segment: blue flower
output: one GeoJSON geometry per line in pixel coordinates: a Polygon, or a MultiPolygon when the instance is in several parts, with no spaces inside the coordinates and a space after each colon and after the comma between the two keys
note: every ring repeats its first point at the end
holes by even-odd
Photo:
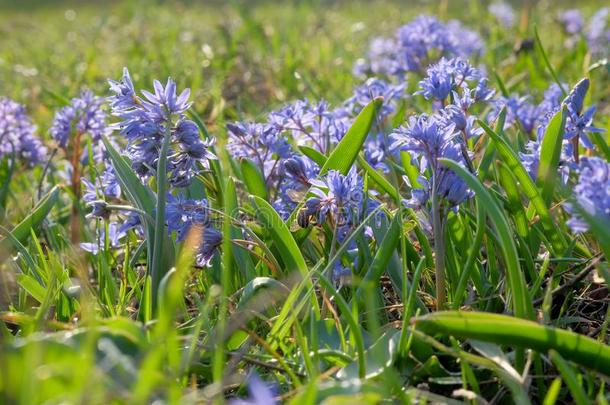
{"type": "Polygon", "coordinates": [[[166,133],[170,133],[170,150],[168,154],[167,171],[169,184],[174,187],[187,187],[191,182],[193,177],[199,173],[201,166],[207,166],[209,161],[216,156],[210,151],[215,140],[211,139],[205,141],[200,138],[198,128],[194,122],[187,120],[184,114],[191,106],[189,101],[190,89],[185,89],[178,95],[175,83],[170,77],[164,87],[157,79],[153,83],[154,93],[142,90],[143,98],[137,95],[127,69],[125,67],[121,81],[109,81],[110,89],[114,94],[110,99],[112,113],[121,120],[112,128],[118,129],[128,142],[124,152],[131,161],[132,167],[141,179],[145,180],[155,175],[162,143],[166,133]]]}
{"type": "Polygon", "coordinates": [[[563,12],[559,14],[559,20],[563,25],[565,32],[571,35],[579,34],[583,30],[584,26],[584,19],[580,11],[576,9],[570,9],[563,12]]]}
{"type": "Polygon", "coordinates": [[[514,26],[516,18],[515,12],[512,7],[508,4],[504,2],[495,2],[488,7],[488,11],[506,28],[510,28],[514,26]]]}
{"type": "Polygon", "coordinates": [[[0,157],[9,156],[13,155],[18,158],[22,159],[31,165],[37,164],[44,160],[46,155],[46,149],[39,138],[35,135],[36,131],[36,127],[26,112],[24,106],[9,99],[4,97],[0,97],[0,157]]]}
{"type": "MultiPolygon", "coordinates": [[[[583,157],[580,162],[578,182],[574,188],[574,194],[577,204],[589,214],[606,223],[610,223],[610,164],[601,158],[593,157],[583,157]]],[[[571,204],[567,204],[566,209],[571,214],[571,218],[567,223],[574,232],[586,232],[589,228],[588,222],[582,218],[571,204]]]]}
{"type": "Polygon", "coordinates": [[[608,28],[608,15],[610,11],[609,7],[605,7],[600,9],[591,17],[585,34],[590,51],[595,58],[599,58],[608,56],[610,39],[610,31],[608,28]]]}
{"type": "Polygon", "coordinates": [[[397,28],[394,38],[375,38],[371,43],[368,54],[368,60],[358,60],[355,70],[362,76],[369,73],[396,76],[403,78],[407,71],[419,71],[432,62],[442,56],[449,57],[459,56],[464,57],[480,55],[483,51],[483,41],[478,34],[466,28],[456,19],[444,24],[434,16],[420,15],[407,24],[397,28]]]}
{"type": "Polygon", "coordinates": [[[383,97],[383,103],[381,109],[378,113],[378,116],[383,119],[394,112],[396,108],[395,103],[399,100],[404,97],[404,93],[406,88],[406,82],[396,85],[391,84],[381,79],[372,77],[368,79],[361,85],[354,89],[354,95],[345,102],[346,108],[354,114],[358,114],[362,108],[369,104],[372,100],[378,97],[383,97]]]}
{"type": "Polygon", "coordinates": [[[201,244],[197,252],[196,257],[197,265],[202,266],[209,266],[212,258],[218,250],[222,243],[223,236],[221,232],[211,227],[205,227],[203,230],[201,244]]]}
{"type": "MultiPolygon", "coordinates": [[[[104,249],[106,242],[106,232],[103,226],[97,228],[96,234],[97,240],[94,242],[88,242],[80,243],[80,247],[84,250],[95,255],[99,254],[100,249],[104,249]]],[[[115,248],[120,246],[120,241],[126,234],[119,229],[119,224],[115,222],[108,223],[108,244],[110,248],[115,248]]]]}
{"type": "MultiPolygon", "coordinates": [[[[109,128],[107,124],[107,115],[104,109],[104,98],[95,96],[91,91],[83,90],[78,97],[73,98],[68,105],[56,112],[52,126],[49,131],[51,135],[57,142],[60,148],[67,149],[69,146],[70,139],[78,134],[91,136],[93,150],[96,161],[101,161],[104,151],[101,140],[102,136],[109,132],[109,128]]],[[[83,147],[83,158],[87,158],[87,150],[83,147]]]]}
{"type": "MultiPolygon", "coordinates": [[[[470,81],[483,79],[481,72],[460,58],[447,59],[441,58],[436,64],[430,65],[427,69],[425,78],[419,82],[420,91],[414,94],[422,94],[427,99],[435,99],[443,101],[451,94],[453,90],[457,90],[460,88],[467,88],[470,81]]],[[[488,94],[479,94],[480,97],[488,97],[488,94]]],[[[479,92],[484,90],[480,87],[479,92]]]]}
{"type": "Polygon", "coordinates": [[[185,239],[192,225],[207,225],[209,218],[209,205],[207,199],[201,199],[197,200],[184,198],[181,194],[175,197],[168,193],[168,200],[166,208],[166,220],[169,233],[176,232],[178,242],[185,239]]]}
{"type": "Polygon", "coordinates": [[[592,149],[593,145],[589,139],[586,133],[595,133],[604,132],[604,130],[592,125],[593,120],[593,116],[596,110],[595,106],[588,108],[585,112],[581,113],[584,107],[584,99],[589,87],[589,79],[581,79],[574,87],[570,93],[566,98],[564,102],[568,110],[568,116],[566,122],[564,139],[572,139],[577,137],[586,148],[592,149]]]}

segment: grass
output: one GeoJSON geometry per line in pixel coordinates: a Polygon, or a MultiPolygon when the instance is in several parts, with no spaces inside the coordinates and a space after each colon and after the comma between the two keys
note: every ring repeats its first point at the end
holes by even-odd
{"type": "MultiPolygon", "coordinates": [[[[47,132],[55,113],[84,87],[107,96],[107,78],[118,78],[124,65],[131,70],[136,88],[150,88],[153,79],[172,76],[180,89],[190,87],[193,104],[189,117],[198,125],[202,138],[217,137],[217,159],[197,177],[187,193],[209,199],[212,219],[224,238],[209,267],[197,266],[193,259],[202,239],[193,231],[182,243],[163,232],[165,198],[166,180],[141,182],[119,148],[104,144],[125,194],[123,201],[145,216],[144,237],[129,234],[118,249],[106,237],[98,255],[88,254],[70,240],[74,214],[82,241],[95,241],[95,223],[86,216],[88,208],[67,184],[64,152],[59,150],[46,167],[11,166],[5,157],[0,167],[2,219],[0,250],[0,403],[220,403],[247,395],[255,374],[272,385],[276,400],[292,404],[465,402],[472,403],[607,403],[610,356],[608,342],[608,228],[603,218],[588,218],[592,231],[577,235],[569,229],[564,203],[571,201],[575,175],[564,185],[557,176],[566,109],[554,115],[543,139],[538,181],[532,180],[518,155],[532,136],[517,125],[504,129],[505,109],[495,122],[487,122],[482,111],[476,124],[484,133],[472,143],[474,174],[451,160],[441,160],[473,190],[475,196],[433,223],[435,238],[420,213],[400,204],[418,186],[417,171],[406,155],[392,161],[386,173],[371,167],[361,152],[372,127],[390,132],[409,116],[432,109],[422,96],[412,96],[385,123],[377,119],[384,100],[376,99],[364,107],[340,142],[327,154],[306,146],[299,149],[319,165],[321,178],[332,169],[345,174],[355,167],[364,179],[363,189],[378,203],[340,242],[332,224],[297,227],[302,219],[298,207],[286,221],[273,209],[273,193],[256,163],[232,158],[227,151],[227,122],[264,119],[268,113],[295,99],[327,100],[336,106],[349,97],[360,80],[351,72],[355,61],[365,56],[372,37],[388,34],[420,13],[458,19],[484,37],[487,52],[471,62],[483,65],[498,92],[527,94],[537,101],[552,82],[573,85],[586,76],[592,83],[584,105],[597,105],[595,125],[607,130],[595,139],[596,149],[585,154],[608,157],[610,65],[591,56],[583,41],[569,49],[555,14],[575,4],[541,1],[530,8],[517,5],[520,23],[512,30],[503,29],[478,1],[401,4],[393,1],[353,2],[205,2],[34,2],[0,2],[0,93],[26,105],[47,145],[54,145],[47,132]],[[353,282],[338,286],[332,275],[335,264],[351,267],[353,282]]],[[[587,17],[603,4],[590,0],[578,5],[587,17]]],[[[410,72],[407,92],[414,93],[422,74],[410,72]]],[[[101,167],[83,165],[83,175],[94,179],[101,167]]],[[[167,162],[162,158],[156,170],[165,174],[167,162]]],[[[96,224],[108,233],[108,220],[96,224]]],[[[444,212],[440,201],[433,211],[444,212]]]]}

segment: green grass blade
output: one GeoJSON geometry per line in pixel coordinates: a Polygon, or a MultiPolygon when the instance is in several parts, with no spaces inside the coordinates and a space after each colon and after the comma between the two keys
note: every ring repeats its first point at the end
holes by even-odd
{"type": "Polygon", "coordinates": [[[567,385],[572,395],[572,398],[577,405],[585,405],[590,403],[590,402],[583,388],[577,378],[574,370],[562,356],[556,350],[550,350],[549,355],[550,359],[556,366],[567,385]]]}
{"type": "Polygon", "coordinates": [[[533,307],[527,291],[526,283],[520,268],[518,256],[513,236],[506,218],[501,210],[495,200],[480,181],[468,171],[453,161],[445,159],[441,159],[440,161],[456,172],[469,186],[477,194],[478,204],[484,205],[497,231],[507,270],[507,274],[513,301],[513,309],[518,317],[523,318],[533,318],[533,307]]]}
{"type": "Polygon", "coordinates": [[[567,110],[564,106],[562,110],[555,114],[551,120],[546,130],[541,146],[539,167],[536,181],[541,193],[543,199],[548,207],[551,203],[557,179],[558,166],[560,161],[565,124],[567,114],[567,110]]]}
{"type": "Polygon", "coordinates": [[[479,124],[492,139],[498,152],[507,166],[508,166],[519,182],[524,193],[538,214],[543,228],[556,252],[561,252],[565,251],[566,245],[565,239],[555,224],[552,218],[549,210],[537,188],[533,181],[521,163],[516,154],[508,143],[499,135],[488,126],[485,122],[478,120],[479,124]]]}
{"type": "Polygon", "coordinates": [[[586,336],[574,332],[540,324],[534,322],[505,315],[477,312],[445,311],[433,313],[414,319],[417,328],[429,334],[434,334],[438,333],[468,339],[473,339],[516,347],[529,348],[544,353],[553,350],[557,351],[562,357],[591,370],[610,376],[610,346],[604,344],[586,336]]]}

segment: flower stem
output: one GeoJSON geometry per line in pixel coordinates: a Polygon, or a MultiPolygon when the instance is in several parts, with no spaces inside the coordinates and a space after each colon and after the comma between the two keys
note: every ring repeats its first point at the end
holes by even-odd
{"type": "Polygon", "coordinates": [[[157,167],[156,179],[157,183],[157,204],[155,218],[155,231],[154,236],[152,269],[151,273],[152,279],[152,291],[153,311],[156,307],[156,303],[158,299],[158,289],[161,281],[168,269],[162,268],[162,256],[163,242],[165,230],[165,212],[167,188],[167,156],[170,142],[172,125],[170,120],[168,119],[167,125],[157,167]]]}
{"type": "Polygon", "coordinates": [[[437,183],[435,175],[433,179],[432,196],[432,222],[434,238],[435,264],[436,294],[436,306],[437,310],[441,310],[445,307],[446,299],[445,263],[444,262],[445,251],[443,229],[442,223],[440,202],[437,190],[437,183]]]}

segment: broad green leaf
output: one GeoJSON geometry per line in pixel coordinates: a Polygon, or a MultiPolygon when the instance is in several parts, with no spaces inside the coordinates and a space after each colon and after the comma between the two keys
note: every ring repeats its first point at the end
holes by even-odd
{"type": "Polygon", "coordinates": [[[337,170],[343,174],[347,174],[352,166],[358,155],[374,121],[377,113],[383,102],[383,98],[379,97],[373,100],[366,106],[362,110],[358,115],[350,128],[330,155],[320,171],[320,175],[324,175],[329,170],[337,170]]]}
{"type": "Polygon", "coordinates": [[[557,112],[550,121],[541,144],[540,159],[539,167],[537,175],[537,184],[540,190],[543,199],[548,207],[552,200],[553,194],[557,179],[557,172],[561,154],[564,131],[567,112],[564,105],[561,111],[557,112]]]}
{"type": "Polygon", "coordinates": [[[251,196],[251,199],[255,206],[256,210],[256,215],[260,222],[264,225],[265,229],[270,235],[279,252],[285,267],[288,272],[296,270],[304,277],[308,275],[307,265],[297,244],[285,223],[276,211],[268,202],[257,196],[251,196]]]}
{"type": "Polygon", "coordinates": [[[587,368],[610,376],[610,346],[604,344],[586,336],[574,332],[540,324],[535,322],[504,315],[479,312],[443,311],[433,313],[414,319],[417,329],[429,334],[440,334],[461,338],[478,340],[516,347],[529,348],[544,353],[554,350],[566,359],[587,368]]]}
{"type": "Polygon", "coordinates": [[[318,166],[323,167],[325,164],[327,160],[326,156],[321,153],[315,149],[305,145],[303,145],[298,147],[299,150],[306,156],[316,163],[318,166]]]}
{"type": "Polygon", "coordinates": [[[445,159],[441,159],[440,161],[458,174],[477,195],[478,204],[483,204],[493,223],[496,229],[501,242],[500,247],[503,253],[507,269],[508,280],[513,300],[513,308],[517,316],[521,318],[532,318],[534,314],[531,300],[528,295],[525,280],[520,268],[518,255],[513,236],[507,220],[495,200],[479,180],[468,171],[453,161],[445,159]]]}
{"type": "Polygon", "coordinates": [[[243,176],[243,180],[247,188],[250,193],[259,197],[263,199],[267,200],[267,191],[265,182],[262,174],[256,165],[248,159],[243,159],[241,162],[241,171],[243,176]]]}
{"type": "Polygon", "coordinates": [[[17,274],[17,283],[35,299],[40,303],[43,303],[46,293],[45,288],[34,278],[28,275],[24,274],[17,274]]]}

